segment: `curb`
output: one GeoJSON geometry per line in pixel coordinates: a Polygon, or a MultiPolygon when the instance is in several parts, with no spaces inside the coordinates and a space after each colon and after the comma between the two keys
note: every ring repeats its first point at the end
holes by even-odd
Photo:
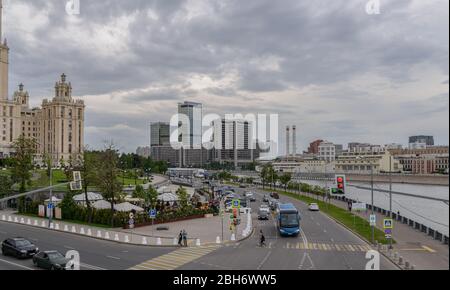
{"type": "MultiPolygon", "coordinates": [[[[114,231],[102,229],[98,229],[92,230],[94,233],[90,236],[76,232],[76,233],[69,231],[51,229],[48,227],[36,226],[32,224],[23,223],[17,222],[10,222],[6,220],[0,220],[0,224],[1,223],[13,224],[21,226],[25,226],[33,228],[47,230],[47,231],[73,235],[97,240],[102,241],[112,242],[116,244],[129,245],[142,247],[159,248],[181,248],[177,245],[156,245],[136,243],[120,241],[114,240],[113,238],[109,239],[100,238],[95,235],[94,234],[97,230],[110,233],[112,232],[130,236],[130,239],[133,234],[125,232],[119,231],[114,231]]],[[[254,232],[254,228],[252,228],[252,232],[246,237],[239,239],[241,240],[223,242],[219,244],[212,242],[205,243],[200,246],[224,245],[231,244],[235,244],[244,240],[248,239],[254,232]]],[[[159,238],[157,237],[143,235],[138,236],[149,238],[159,238]]],[[[34,220],[30,217],[24,217],[24,219],[34,220]]],[[[195,245],[189,247],[193,248],[199,248],[195,245]]],[[[80,226],[79,224],[75,226],[80,226]]],[[[194,241],[197,239],[193,239],[194,241]]]]}

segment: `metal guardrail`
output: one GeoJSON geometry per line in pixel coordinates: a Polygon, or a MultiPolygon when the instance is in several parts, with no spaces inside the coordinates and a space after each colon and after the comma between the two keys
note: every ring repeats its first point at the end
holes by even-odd
{"type": "MultiPolygon", "coordinates": [[[[416,222],[416,221],[401,215],[397,213],[392,212],[392,218],[400,222],[409,226],[414,229],[426,234],[427,235],[432,237],[433,239],[438,240],[445,244],[449,244],[449,237],[432,228],[420,223],[416,222]]],[[[390,216],[390,211],[374,206],[374,211],[382,214],[388,217],[390,216]]],[[[335,197],[335,199],[341,200],[346,202],[350,201],[351,202],[357,202],[357,201],[343,197],[335,197]]],[[[367,209],[371,211],[371,205],[367,204],[367,209]]]]}

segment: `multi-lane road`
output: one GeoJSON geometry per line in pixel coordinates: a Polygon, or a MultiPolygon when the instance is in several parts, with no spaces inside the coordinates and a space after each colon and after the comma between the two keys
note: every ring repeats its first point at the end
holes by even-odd
{"type": "MultiPolygon", "coordinates": [[[[343,227],[320,212],[309,212],[306,205],[296,200],[282,196],[280,202],[292,202],[300,211],[302,215],[301,225],[302,233],[297,237],[283,238],[278,235],[274,217],[267,221],[257,221],[256,214],[264,194],[261,190],[252,190],[257,196],[257,202],[251,203],[253,220],[255,231],[251,237],[238,243],[221,246],[214,245],[208,246],[177,249],[178,248],[146,247],[128,245],[42,229],[23,225],[0,222],[0,239],[18,236],[28,238],[42,250],[57,250],[63,253],[73,249],[80,253],[81,270],[118,270],[122,269],[149,270],[297,270],[307,270],[346,269],[363,270],[368,261],[365,257],[370,246],[343,227]],[[267,247],[259,247],[259,233],[260,229],[265,233],[267,247]]],[[[0,256],[0,269],[19,270],[36,270],[30,260],[17,260],[11,257],[0,256]]],[[[394,270],[398,268],[385,258],[381,257],[380,269],[394,270]]],[[[243,190],[239,188],[238,193],[243,194],[243,190]]]]}

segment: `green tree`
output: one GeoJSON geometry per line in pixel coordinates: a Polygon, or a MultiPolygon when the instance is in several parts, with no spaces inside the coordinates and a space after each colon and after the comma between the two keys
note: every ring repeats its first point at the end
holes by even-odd
{"type": "Polygon", "coordinates": [[[285,190],[287,190],[287,187],[292,178],[291,174],[287,173],[285,173],[279,177],[280,182],[284,185],[285,190]]]}
{"type": "Polygon", "coordinates": [[[86,205],[88,213],[88,222],[91,223],[92,219],[93,210],[91,206],[90,202],[88,198],[88,188],[97,184],[99,179],[98,180],[99,157],[99,152],[91,151],[90,152],[86,147],[81,158],[80,157],[74,169],[81,172],[83,190],[85,195],[86,205]]]}
{"type": "Polygon", "coordinates": [[[181,210],[185,210],[188,206],[189,196],[185,188],[181,186],[180,186],[176,193],[178,195],[179,201],[179,205],[181,210]]]}
{"type": "Polygon", "coordinates": [[[17,140],[13,142],[13,146],[15,153],[13,160],[12,175],[12,179],[14,183],[20,183],[19,192],[24,193],[26,190],[26,186],[31,183],[31,171],[33,168],[33,158],[36,152],[36,147],[37,145],[35,140],[24,136],[20,136],[17,140]]]}
{"type": "Polygon", "coordinates": [[[149,187],[145,192],[145,198],[144,198],[147,205],[151,208],[155,208],[157,201],[158,197],[158,193],[156,189],[151,185],[149,185],[149,187]]]}
{"type": "Polygon", "coordinates": [[[10,194],[12,189],[13,184],[11,179],[9,176],[5,175],[0,175],[0,198],[4,197],[10,194]]]}
{"type": "Polygon", "coordinates": [[[145,191],[142,185],[138,185],[134,188],[136,189],[133,191],[132,197],[135,198],[145,199],[145,191]]]}
{"type": "Polygon", "coordinates": [[[272,184],[273,183],[277,180],[277,176],[275,171],[272,165],[270,164],[266,164],[262,169],[260,176],[262,180],[263,184],[263,188],[265,188],[265,184],[269,182],[272,184]]]}
{"type": "Polygon", "coordinates": [[[99,154],[99,164],[97,173],[98,175],[98,186],[103,195],[104,198],[111,203],[111,226],[114,227],[114,203],[121,198],[122,188],[122,183],[118,180],[119,172],[119,159],[118,152],[115,148],[114,144],[110,143],[104,151],[99,154]]]}

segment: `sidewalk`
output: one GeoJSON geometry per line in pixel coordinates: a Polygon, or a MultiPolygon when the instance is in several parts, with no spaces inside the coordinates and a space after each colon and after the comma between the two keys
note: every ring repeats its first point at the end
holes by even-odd
{"type": "MultiPolygon", "coordinates": [[[[178,237],[181,230],[186,230],[189,238],[195,240],[199,239],[204,243],[210,244],[216,242],[218,237],[221,241],[228,242],[232,242],[232,233],[230,229],[231,221],[229,217],[230,214],[225,213],[223,217],[217,216],[206,218],[189,220],[171,223],[161,224],[136,228],[132,230],[126,229],[128,230],[121,229],[120,231],[127,233],[132,233],[148,237],[153,237],[156,235],[164,239],[173,239],[173,237],[178,237]],[[162,227],[167,227],[169,230],[159,231],[156,229],[162,227]]],[[[235,240],[240,240],[244,238],[243,232],[247,225],[247,221],[245,215],[241,215],[242,223],[237,226],[237,230],[234,237],[235,240]]]]}
{"type": "MultiPolygon", "coordinates": [[[[415,269],[422,270],[434,270],[438,269],[449,270],[449,247],[446,245],[419,231],[412,228],[405,224],[394,221],[393,238],[396,242],[393,246],[392,254],[398,253],[398,257],[390,257],[397,263],[399,257],[402,257],[404,261],[408,261],[415,269]]],[[[377,218],[377,228],[383,231],[383,219],[387,218],[387,217],[375,211],[377,218]]],[[[331,200],[331,203],[336,206],[347,209],[347,203],[339,200],[331,200]]],[[[367,220],[369,219],[370,210],[366,213],[357,213],[357,215],[367,220]]],[[[385,248],[384,253],[389,255],[385,248]]]]}
{"type": "MultiPolygon", "coordinates": [[[[193,246],[201,246],[207,244],[217,244],[225,242],[232,242],[229,226],[226,216],[224,218],[224,241],[222,241],[221,228],[221,217],[205,218],[172,223],[164,225],[160,224],[153,227],[144,227],[131,230],[125,230],[121,228],[104,228],[86,225],[83,225],[55,220],[49,224],[48,218],[31,217],[19,215],[12,211],[5,211],[0,211],[0,221],[5,222],[16,223],[39,228],[81,235],[88,237],[112,241],[120,243],[148,246],[177,246],[178,240],[178,235],[181,229],[185,229],[188,234],[188,245],[193,246]],[[156,227],[165,226],[169,227],[169,231],[157,231],[156,227]],[[218,236],[220,240],[216,240],[218,236]]],[[[244,234],[243,231],[247,224],[247,220],[244,218],[242,223],[238,228],[235,238],[236,241],[244,238],[250,234],[250,232],[244,234]]]]}

